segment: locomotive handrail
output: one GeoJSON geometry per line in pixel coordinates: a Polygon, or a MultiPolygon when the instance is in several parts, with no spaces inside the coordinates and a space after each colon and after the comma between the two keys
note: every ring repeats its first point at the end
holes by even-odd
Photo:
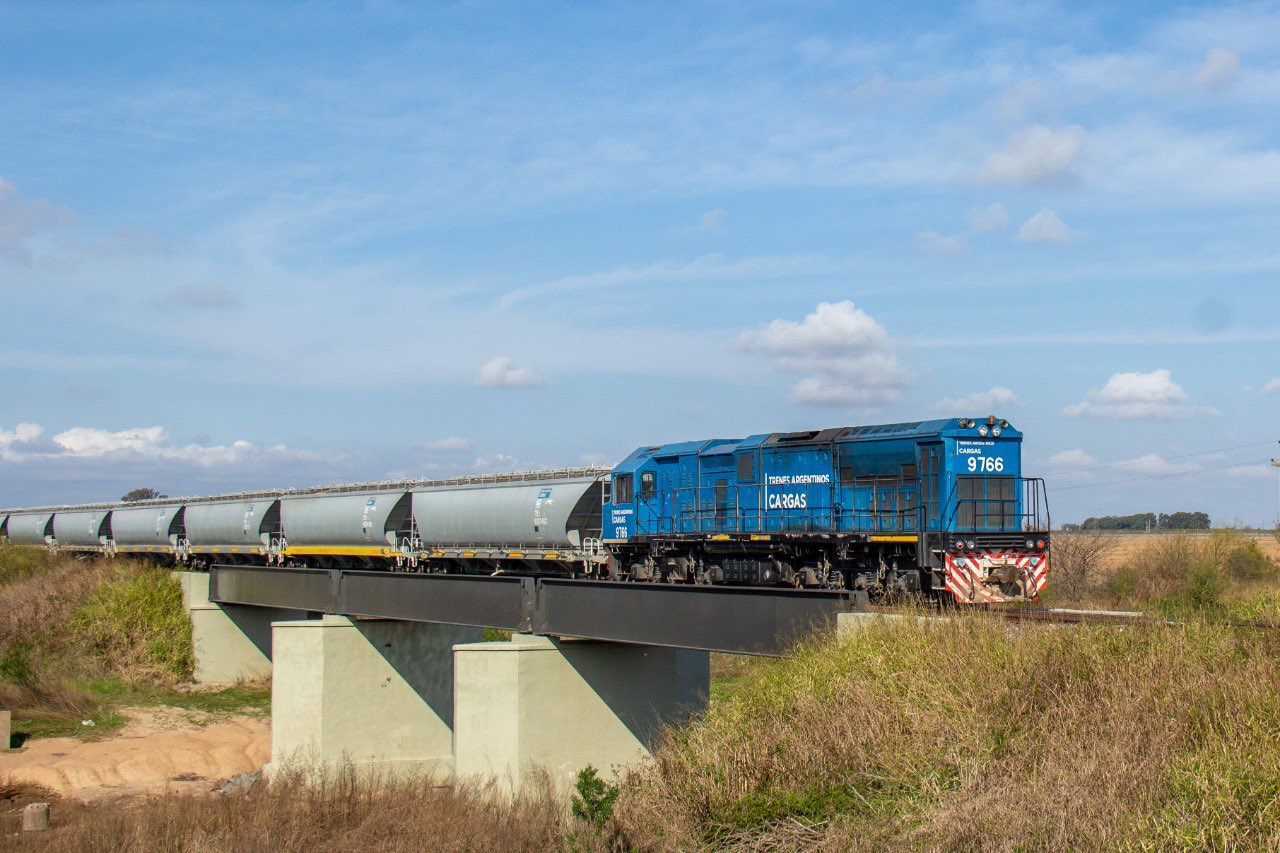
{"type": "Polygon", "coordinates": [[[984,532],[1042,532],[1051,530],[1045,484],[1043,478],[1009,477],[963,477],[957,477],[944,505],[948,510],[941,528],[945,531],[984,532]],[[982,483],[985,494],[975,497],[960,497],[961,485],[982,483]],[[1009,482],[1013,487],[1011,496],[993,496],[989,493],[992,483],[1009,482]],[[969,524],[963,524],[966,507],[973,509],[969,524]]]}

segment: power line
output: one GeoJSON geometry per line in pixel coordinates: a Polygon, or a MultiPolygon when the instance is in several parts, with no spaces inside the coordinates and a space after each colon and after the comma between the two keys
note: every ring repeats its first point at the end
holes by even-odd
{"type": "Polygon", "coordinates": [[[1048,488],[1048,491],[1061,491],[1104,486],[1112,486],[1136,482],[1197,475],[1207,473],[1245,467],[1267,463],[1269,459],[1251,460],[1251,461],[1189,471],[1152,475],[1119,480],[1048,488]]]}
{"type": "MultiPolygon", "coordinates": [[[[1231,451],[1241,449],[1273,445],[1275,441],[1266,441],[1225,448],[1165,457],[1161,457],[1160,461],[1168,461],[1231,451]]],[[[1132,461],[1115,463],[1090,468],[1053,472],[1052,476],[1070,475],[1152,463],[1152,459],[1141,459],[1132,461]]]]}

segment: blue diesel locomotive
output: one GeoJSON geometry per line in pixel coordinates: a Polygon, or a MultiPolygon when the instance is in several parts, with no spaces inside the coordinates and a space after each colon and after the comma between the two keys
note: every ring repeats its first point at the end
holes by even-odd
{"type": "Polygon", "coordinates": [[[633,580],[706,583],[770,584],[863,589],[874,595],[950,592],[961,603],[991,603],[1033,599],[1046,582],[1050,523],[1043,480],[1021,476],[1021,433],[1004,420],[990,417],[981,422],[966,418],[754,435],[743,439],[716,439],[639,448],[611,472],[611,493],[602,508],[602,541],[610,555],[610,575],[633,580]]]}

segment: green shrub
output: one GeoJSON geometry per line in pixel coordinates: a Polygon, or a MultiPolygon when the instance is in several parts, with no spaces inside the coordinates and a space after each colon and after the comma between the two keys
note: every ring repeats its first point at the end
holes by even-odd
{"type": "Polygon", "coordinates": [[[1234,580],[1245,582],[1255,582],[1275,579],[1277,575],[1277,566],[1264,554],[1256,541],[1250,540],[1233,548],[1227,553],[1223,562],[1226,573],[1234,580]]]}
{"type": "Polygon", "coordinates": [[[1188,568],[1184,598],[1191,607],[1201,610],[1210,610],[1220,607],[1225,585],[1225,579],[1215,564],[1205,561],[1198,561],[1188,568]]]}
{"type": "Polygon", "coordinates": [[[73,615],[72,627],[90,654],[98,659],[106,670],[113,671],[126,682],[171,681],[189,677],[193,667],[193,652],[190,622],[183,606],[180,584],[165,571],[144,570],[134,575],[109,581],[98,586],[73,615]]]}
{"type": "Polygon", "coordinates": [[[609,783],[599,778],[597,771],[593,766],[589,765],[578,773],[575,785],[576,794],[572,796],[572,811],[574,816],[597,827],[602,827],[612,815],[615,804],[620,792],[618,785],[609,783]]]}
{"type": "Polygon", "coordinates": [[[1141,579],[1139,570],[1131,565],[1126,565],[1115,570],[1105,582],[1104,588],[1109,597],[1118,603],[1130,601],[1135,597],[1141,579]]]}

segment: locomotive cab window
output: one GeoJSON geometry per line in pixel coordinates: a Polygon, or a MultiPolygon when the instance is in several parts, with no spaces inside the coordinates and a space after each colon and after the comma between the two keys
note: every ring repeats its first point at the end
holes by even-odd
{"type": "Polygon", "coordinates": [[[646,471],[641,473],[640,478],[640,500],[650,500],[655,496],[656,490],[655,473],[651,471],[646,471]]]}
{"type": "Polygon", "coordinates": [[[630,503],[632,500],[632,488],[633,480],[631,474],[615,476],[613,480],[613,503],[618,504],[630,503]]]}
{"type": "Polygon", "coordinates": [[[754,456],[749,453],[745,453],[737,455],[737,476],[739,482],[749,483],[755,481],[754,462],[754,456]]]}

